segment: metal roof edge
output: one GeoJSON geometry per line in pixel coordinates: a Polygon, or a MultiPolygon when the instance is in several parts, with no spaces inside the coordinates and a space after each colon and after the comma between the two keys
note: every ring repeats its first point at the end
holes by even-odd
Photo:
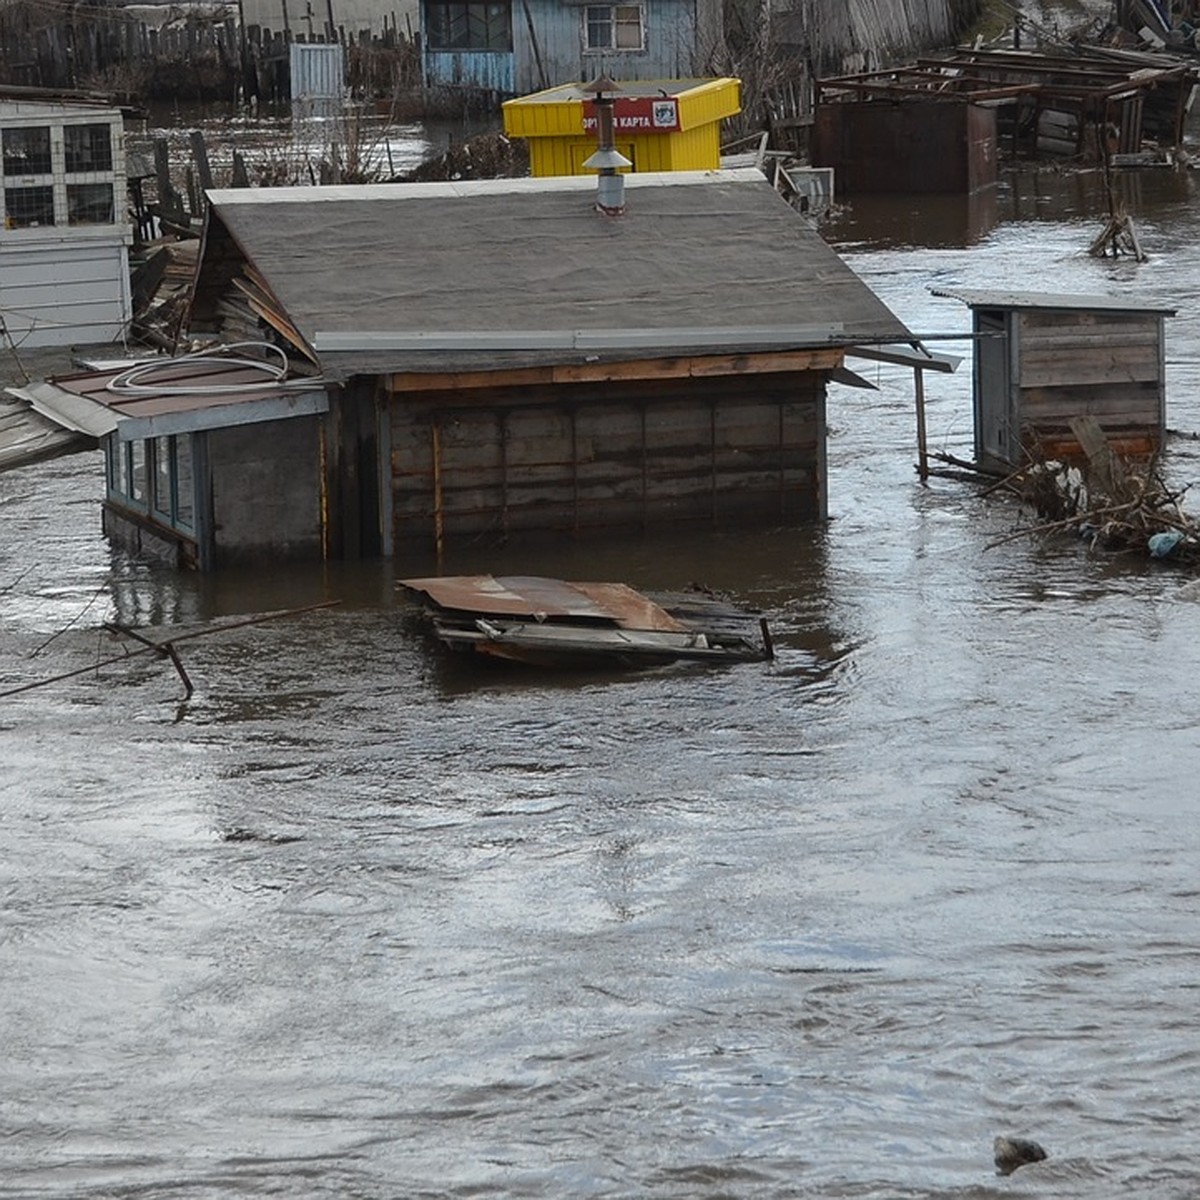
{"type": "Polygon", "coordinates": [[[329,395],[325,389],[311,389],[250,401],[244,400],[231,403],[141,417],[126,416],[120,419],[115,428],[119,441],[139,441],[147,438],[192,433],[322,414],[329,412],[329,395]]]}
{"type": "Polygon", "coordinates": [[[932,287],[928,290],[934,296],[953,299],[965,304],[972,309],[982,307],[1018,309],[1092,309],[1133,312],[1154,312],[1173,316],[1177,315],[1178,308],[1159,303],[1124,299],[1116,296],[1101,294],[1042,293],[983,289],[932,287]]]}
{"type": "MultiPolygon", "coordinates": [[[[365,202],[390,200],[470,198],[474,196],[555,192],[595,192],[595,175],[582,176],[528,177],[495,179],[381,184],[212,189],[205,194],[216,208],[261,204],[315,203],[354,200],[365,202]]],[[[733,168],[721,170],[634,172],[625,176],[626,188],[637,189],[657,187],[691,186],[715,182],[768,184],[764,175],[756,168],[733,168]]]]}
{"type": "Polygon", "coordinates": [[[119,416],[103,404],[57,386],[51,381],[47,380],[22,387],[5,388],[6,393],[26,401],[39,414],[71,432],[83,434],[98,439],[112,432],[117,427],[119,416]]]}
{"type": "Polygon", "coordinates": [[[765,345],[784,347],[820,347],[846,344],[843,323],[831,322],[820,327],[762,327],[538,330],[378,331],[316,331],[312,338],[317,352],[391,351],[542,351],[547,350],[606,351],[672,346],[682,350],[738,348],[765,345]]]}

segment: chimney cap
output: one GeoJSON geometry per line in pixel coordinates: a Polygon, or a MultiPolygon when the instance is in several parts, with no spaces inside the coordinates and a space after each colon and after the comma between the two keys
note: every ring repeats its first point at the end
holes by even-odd
{"type": "Polygon", "coordinates": [[[605,93],[612,93],[624,91],[619,84],[604,73],[580,88],[583,93],[592,94],[598,97],[605,93]]]}
{"type": "Polygon", "coordinates": [[[606,170],[614,170],[632,167],[632,162],[618,151],[611,148],[600,148],[581,164],[585,169],[606,170]]]}

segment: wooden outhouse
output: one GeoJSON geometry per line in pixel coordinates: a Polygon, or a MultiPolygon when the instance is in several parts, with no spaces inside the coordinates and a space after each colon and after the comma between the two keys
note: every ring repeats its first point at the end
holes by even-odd
{"type": "MultiPolygon", "coordinates": [[[[730,78],[619,82],[613,100],[614,147],[630,161],[632,171],[708,170],[720,168],[721,121],[740,112],[740,81],[730,78]]],[[[577,84],[568,84],[505,102],[503,109],[505,134],[528,141],[532,175],[539,177],[590,174],[583,164],[595,152],[597,144],[595,100],[577,84]]]]}
{"type": "Polygon", "coordinates": [[[1069,426],[1072,418],[1091,415],[1099,422],[1115,452],[1128,458],[1148,457],[1162,448],[1165,429],[1165,318],[1176,312],[1171,308],[1120,297],[938,288],[932,293],[961,301],[971,307],[974,341],[973,405],[976,459],[981,466],[1004,470],[1020,465],[1032,453],[1054,458],[1074,457],[1083,453],[1069,426]]]}

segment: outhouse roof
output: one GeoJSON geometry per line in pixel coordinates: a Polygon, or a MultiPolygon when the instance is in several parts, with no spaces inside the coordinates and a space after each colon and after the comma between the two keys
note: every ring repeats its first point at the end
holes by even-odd
{"type": "Polygon", "coordinates": [[[997,290],[935,287],[930,290],[933,295],[957,300],[973,308],[1026,309],[1081,311],[1142,312],[1175,315],[1177,308],[1132,297],[1097,294],[1071,294],[1026,292],[1010,290],[997,290]]]}
{"type": "Polygon", "coordinates": [[[685,354],[735,354],[913,340],[911,332],[756,171],[639,173],[626,178],[626,212],[614,218],[596,212],[596,179],[581,177],[214,191],[192,319],[213,313],[229,285],[231,238],[277,311],[270,313],[314,350],[328,378],[399,371],[440,372],[647,359],[685,354]]]}

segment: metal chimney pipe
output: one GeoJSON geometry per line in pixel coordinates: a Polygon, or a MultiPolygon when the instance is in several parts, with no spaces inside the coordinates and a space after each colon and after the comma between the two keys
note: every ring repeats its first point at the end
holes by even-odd
{"type": "Polygon", "coordinates": [[[596,209],[605,215],[616,216],[624,213],[624,179],[619,170],[633,164],[614,148],[614,93],[621,90],[617,84],[604,74],[580,90],[594,96],[597,124],[598,149],[582,165],[587,169],[598,170],[596,209]]]}

